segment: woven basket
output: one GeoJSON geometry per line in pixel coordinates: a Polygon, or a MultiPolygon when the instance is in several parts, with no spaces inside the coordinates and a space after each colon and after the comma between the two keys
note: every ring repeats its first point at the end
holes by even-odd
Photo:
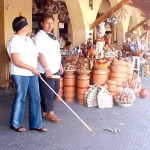
{"type": "Polygon", "coordinates": [[[130,107],[132,105],[133,101],[127,102],[115,100],[115,101],[118,106],[125,107],[130,107]]]}

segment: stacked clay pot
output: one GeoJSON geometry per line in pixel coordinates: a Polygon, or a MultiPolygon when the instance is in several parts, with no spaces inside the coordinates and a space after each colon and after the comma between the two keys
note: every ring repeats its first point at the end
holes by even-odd
{"type": "Polygon", "coordinates": [[[108,86],[108,90],[112,95],[114,97],[116,93],[116,81],[114,80],[109,80],[106,82],[108,86]]]}
{"type": "Polygon", "coordinates": [[[67,102],[72,102],[74,101],[75,93],[75,82],[76,78],[75,73],[75,67],[72,65],[70,65],[63,68],[65,69],[64,72],[63,85],[64,89],[63,90],[64,100],[67,102]]]}
{"type": "Polygon", "coordinates": [[[107,70],[101,70],[95,69],[97,70],[93,70],[93,84],[97,84],[104,85],[107,80],[107,70]]]}
{"type": "Polygon", "coordinates": [[[110,70],[108,67],[108,63],[106,61],[102,61],[102,62],[95,63],[95,65],[93,67],[92,82],[94,84],[99,84],[103,86],[109,78],[110,70]]]}
{"type": "Polygon", "coordinates": [[[127,76],[126,81],[128,81],[132,79],[133,74],[133,70],[132,63],[130,61],[126,61],[127,72],[127,76]]]}
{"type": "Polygon", "coordinates": [[[67,102],[73,102],[74,101],[75,93],[75,74],[64,74],[64,80],[63,81],[64,89],[63,93],[64,91],[64,100],[67,102]]]}
{"type": "Polygon", "coordinates": [[[113,59],[112,64],[110,70],[111,70],[110,74],[109,79],[112,80],[116,81],[116,92],[121,92],[123,88],[122,86],[123,82],[122,67],[119,63],[119,60],[117,59],[113,59]]]}
{"type": "Polygon", "coordinates": [[[77,88],[77,100],[78,104],[83,105],[84,103],[84,95],[87,90],[88,90],[90,83],[90,75],[89,75],[91,71],[90,70],[83,67],[83,68],[78,69],[76,70],[77,74],[76,86],[77,88]]]}
{"type": "Polygon", "coordinates": [[[126,65],[126,61],[122,60],[118,60],[118,64],[121,66],[122,70],[122,84],[126,84],[125,83],[127,80],[127,73],[128,69],[126,65]]]}
{"type": "Polygon", "coordinates": [[[77,85],[77,100],[78,104],[83,105],[84,103],[84,95],[87,90],[88,90],[89,86],[87,86],[91,83],[89,82],[90,80],[89,75],[78,75],[77,78],[76,87],[77,85]]]}

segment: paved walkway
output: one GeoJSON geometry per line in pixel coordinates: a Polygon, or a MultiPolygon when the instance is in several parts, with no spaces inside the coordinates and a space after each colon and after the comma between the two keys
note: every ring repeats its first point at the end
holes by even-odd
{"type": "MultiPolygon", "coordinates": [[[[19,133],[9,128],[9,120],[12,100],[13,98],[14,92],[11,88],[7,92],[1,88],[0,91],[0,150],[64,150],[150,150],[150,96],[143,100],[138,97],[131,107],[124,108],[117,106],[108,109],[90,108],[83,106],[78,105],[76,102],[69,104],[69,106],[92,128],[93,132],[91,132],[74,116],[62,102],[55,102],[55,113],[63,119],[60,123],[52,123],[47,121],[43,119],[43,125],[48,128],[48,132],[44,133],[40,133],[36,131],[30,131],[28,128],[28,109],[26,109],[24,120],[24,125],[27,129],[27,131],[23,133],[19,133]],[[115,128],[117,132],[110,132],[104,128],[115,128]]],[[[146,87],[150,93],[150,78],[142,78],[144,88],[146,87]]],[[[25,104],[28,105],[28,102],[25,104]]]]}

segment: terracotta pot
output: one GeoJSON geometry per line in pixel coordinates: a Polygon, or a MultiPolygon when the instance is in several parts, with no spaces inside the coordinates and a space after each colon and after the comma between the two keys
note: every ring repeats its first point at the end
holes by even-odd
{"type": "Polygon", "coordinates": [[[118,59],[113,59],[112,61],[112,65],[118,65],[118,59]]]}
{"type": "Polygon", "coordinates": [[[73,94],[69,95],[71,94],[67,94],[65,98],[64,96],[65,101],[69,103],[73,103],[74,101],[74,96],[71,95],[73,94]]]}
{"type": "Polygon", "coordinates": [[[124,84],[127,80],[127,73],[122,73],[122,81],[124,84]]]}
{"type": "Polygon", "coordinates": [[[117,73],[121,73],[122,71],[122,66],[120,65],[112,65],[111,68],[111,72],[117,73]]]}
{"type": "Polygon", "coordinates": [[[109,80],[110,70],[111,69],[107,68],[107,76],[106,81],[109,80]]]}
{"type": "Polygon", "coordinates": [[[118,64],[121,65],[125,65],[125,61],[123,60],[118,60],[118,64]]]}
{"type": "Polygon", "coordinates": [[[63,92],[64,98],[66,102],[73,102],[74,101],[75,93],[75,75],[64,75],[63,85],[64,87],[63,92]]]}
{"type": "Polygon", "coordinates": [[[88,87],[89,83],[90,85],[89,80],[90,80],[88,75],[79,75],[78,77],[77,75],[77,80],[76,81],[77,87],[88,87]]]}
{"type": "Polygon", "coordinates": [[[76,91],[75,87],[76,88],[75,86],[70,86],[64,85],[64,87],[63,92],[65,96],[67,93],[74,93],[75,95],[75,89],[76,91]]]}
{"type": "Polygon", "coordinates": [[[114,80],[109,80],[107,81],[108,87],[108,91],[111,92],[115,92],[116,90],[116,81],[114,80]]]}
{"type": "Polygon", "coordinates": [[[84,103],[84,94],[88,89],[88,85],[90,84],[90,80],[88,75],[79,75],[77,78],[77,83],[76,81],[77,85],[77,98],[78,104],[83,105],[84,103]]]}
{"type": "Polygon", "coordinates": [[[127,67],[127,73],[132,74],[133,72],[133,71],[132,67],[127,67]]]}
{"type": "Polygon", "coordinates": [[[114,61],[113,63],[112,61],[112,66],[118,65],[118,61],[114,61]]]}
{"type": "Polygon", "coordinates": [[[128,70],[127,75],[127,80],[131,80],[133,75],[133,72],[129,72],[128,70]]]}
{"type": "Polygon", "coordinates": [[[148,95],[148,91],[144,88],[143,87],[139,93],[140,97],[142,98],[146,98],[148,95]]]}
{"type": "Polygon", "coordinates": [[[109,79],[112,80],[116,81],[116,86],[118,86],[122,85],[122,83],[123,79],[121,78],[123,78],[121,73],[110,73],[109,79]]]}
{"type": "Polygon", "coordinates": [[[126,73],[128,70],[128,69],[125,65],[121,65],[122,69],[122,73],[126,73]]]}
{"type": "Polygon", "coordinates": [[[97,84],[95,83],[102,85],[104,85],[107,80],[107,75],[108,71],[106,70],[94,70],[93,73],[93,84],[97,84]]]}
{"type": "Polygon", "coordinates": [[[75,75],[67,75],[65,74],[64,76],[63,85],[70,86],[75,86],[75,75]]]}

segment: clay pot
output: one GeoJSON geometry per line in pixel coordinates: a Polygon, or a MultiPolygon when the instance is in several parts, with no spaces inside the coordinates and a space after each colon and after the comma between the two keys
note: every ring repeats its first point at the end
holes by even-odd
{"type": "Polygon", "coordinates": [[[93,70],[93,74],[92,79],[93,77],[93,82],[91,83],[95,84],[98,83],[96,84],[104,85],[107,80],[108,77],[107,76],[108,71],[106,69],[104,70],[93,70]]]}
{"type": "Polygon", "coordinates": [[[122,73],[126,73],[128,70],[128,69],[125,65],[121,65],[122,69],[122,73]]]}
{"type": "Polygon", "coordinates": [[[108,91],[111,92],[115,92],[116,90],[116,81],[114,80],[109,80],[107,81],[108,87],[108,91]]]}
{"type": "Polygon", "coordinates": [[[110,71],[109,67],[108,69],[107,67],[107,77],[106,81],[109,79],[110,71]]]}
{"type": "Polygon", "coordinates": [[[122,78],[122,73],[112,73],[111,71],[109,78],[111,80],[117,81],[116,82],[116,86],[121,86],[122,85],[123,77],[122,78]]]}
{"type": "Polygon", "coordinates": [[[63,90],[64,100],[67,102],[73,102],[74,101],[75,93],[75,75],[74,74],[72,75],[66,75],[65,73],[63,81],[63,85],[64,89],[63,90]]]}
{"type": "Polygon", "coordinates": [[[118,59],[113,59],[112,61],[112,65],[118,65],[118,59]]]}
{"type": "Polygon", "coordinates": [[[87,90],[88,90],[88,86],[90,83],[90,77],[86,75],[81,75],[77,76],[77,82],[76,80],[77,88],[77,98],[78,104],[83,105],[84,103],[84,95],[87,90]]]}
{"type": "Polygon", "coordinates": [[[118,64],[121,65],[125,65],[125,61],[123,60],[118,60],[118,64]]]}
{"type": "Polygon", "coordinates": [[[118,61],[114,61],[113,60],[112,65],[118,65],[118,61]]]}
{"type": "Polygon", "coordinates": [[[120,65],[112,65],[111,68],[111,72],[117,73],[121,73],[122,71],[122,66],[120,65]]]}
{"type": "Polygon", "coordinates": [[[133,70],[131,66],[127,67],[127,73],[131,74],[132,72],[133,74],[133,70]]]}
{"type": "Polygon", "coordinates": [[[143,87],[139,93],[140,97],[142,98],[146,98],[148,95],[148,91],[144,88],[143,87]]]}

